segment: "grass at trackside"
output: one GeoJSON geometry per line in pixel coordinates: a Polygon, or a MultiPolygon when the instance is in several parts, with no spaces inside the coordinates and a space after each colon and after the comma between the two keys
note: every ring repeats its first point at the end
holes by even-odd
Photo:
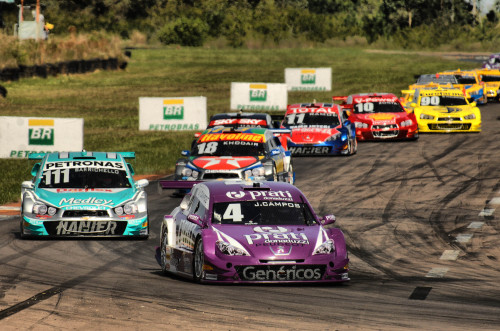
{"type": "MultiPolygon", "coordinates": [[[[127,70],[106,71],[77,75],[63,75],[56,77],[23,79],[16,82],[0,82],[8,91],[8,98],[0,98],[0,116],[47,117],[71,117],[84,118],[84,147],[90,151],[135,151],[138,157],[133,163],[137,174],[166,174],[172,172],[181,150],[189,148],[194,132],[155,132],[138,130],[138,97],[178,97],[207,96],[209,116],[216,113],[230,111],[230,82],[251,82],[284,83],[284,69],[296,67],[307,68],[332,67],[332,92],[289,92],[288,103],[318,101],[331,102],[331,96],[362,92],[392,92],[398,94],[414,81],[415,75],[451,69],[480,67],[478,63],[448,61],[438,57],[415,55],[407,56],[385,53],[368,53],[360,49],[346,48],[271,49],[259,50],[190,48],[134,49],[127,70]]],[[[0,204],[18,200],[21,181],[30,179],[30,172],[33,162],[23,159],[0,159],[1,178],[0,183],[0,204]]]]}

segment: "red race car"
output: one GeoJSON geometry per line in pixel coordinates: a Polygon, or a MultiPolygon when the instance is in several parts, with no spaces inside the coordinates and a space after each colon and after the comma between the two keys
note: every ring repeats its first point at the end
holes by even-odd
{"type": "Polygon", "coordinates": [[[400,102],[398,97],[391,93],[362,93],[345,96],[334,96],[333,101],[342,101],[340,106],[349,112],[349,120],[355,124],[356,137],[358,141],[373,140],[384,140],[391,139],[395,140],[410,139],[414,140],[418,138],[418,127],[414,112],[407,112],[400,102]]]}

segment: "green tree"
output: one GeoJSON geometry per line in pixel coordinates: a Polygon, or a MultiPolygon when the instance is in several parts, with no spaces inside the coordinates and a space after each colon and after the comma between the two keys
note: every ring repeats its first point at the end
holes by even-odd
{"type": "Polygon", "coordinates": [[[165,44],[179,44],[183,46],[202,46],[208,33],[208,25],[199,18],[181,17],[165,24],[159,31],[158,36],[160,41],[165,44]]]}

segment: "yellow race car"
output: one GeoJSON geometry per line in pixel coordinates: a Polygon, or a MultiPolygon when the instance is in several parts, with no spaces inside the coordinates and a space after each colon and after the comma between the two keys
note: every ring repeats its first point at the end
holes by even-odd
{"type": "Polygon", "coordinates": [[[424,74],[420,75],[415,83],[409,86],[408,90],[414,90],[418,88],[429,87],[436,87],[443,86],[451,87],[459,83],[457,79],[454,75],[449,74],[445,75],[433,74],[424,74]]]}
{"type": "Polygon", "coordinates": [[[444,133],[455,132],[481,132],[481,113],[475,102],[470,103],[464,95],[461,89],[457,88],[427,87],[429,88],[417,88],[413,94],[413,98],[406,106],[407,110],[414,112],[417,120],[419,132],[440,132],[444,133]]]}
{"type": "Polygon", "coordinates": [[[488,100],[487,96],[484,90],[484,83],[481,82],[476,71],[474,70],[462,70],[458,69],[453,71],[447,71],[438,73],[439,76],[454,75],[458,82],[458,85],[454,84],[455,87],[460,87],[467,98],[471,102],[475,102],[480,105],[486,104],[488,100]]]}
{"type": "Polygon", "coordinates": [[[485,93],[488,99],[489,100],[493,100],[500,101],[500,69],[492,69],[482,68],[480,69],[475,69],[479,77],[480,81],[484,83],[484,87],[485,93]]]}

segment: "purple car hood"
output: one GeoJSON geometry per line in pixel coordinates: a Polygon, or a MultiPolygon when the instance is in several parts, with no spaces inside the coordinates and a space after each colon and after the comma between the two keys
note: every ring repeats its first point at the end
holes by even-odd
{"type": "Polygon", "coordinates": [[[240,225],[212,225],[218,240],[224,241],[236,247],[242,247],[251,255],[260,259],[273,260],[304,259],[312,255],[314,249],[320,245],[328,239],[326,231],[319,226],[286,226],[282,225],[278,226],[240,225]]]}

